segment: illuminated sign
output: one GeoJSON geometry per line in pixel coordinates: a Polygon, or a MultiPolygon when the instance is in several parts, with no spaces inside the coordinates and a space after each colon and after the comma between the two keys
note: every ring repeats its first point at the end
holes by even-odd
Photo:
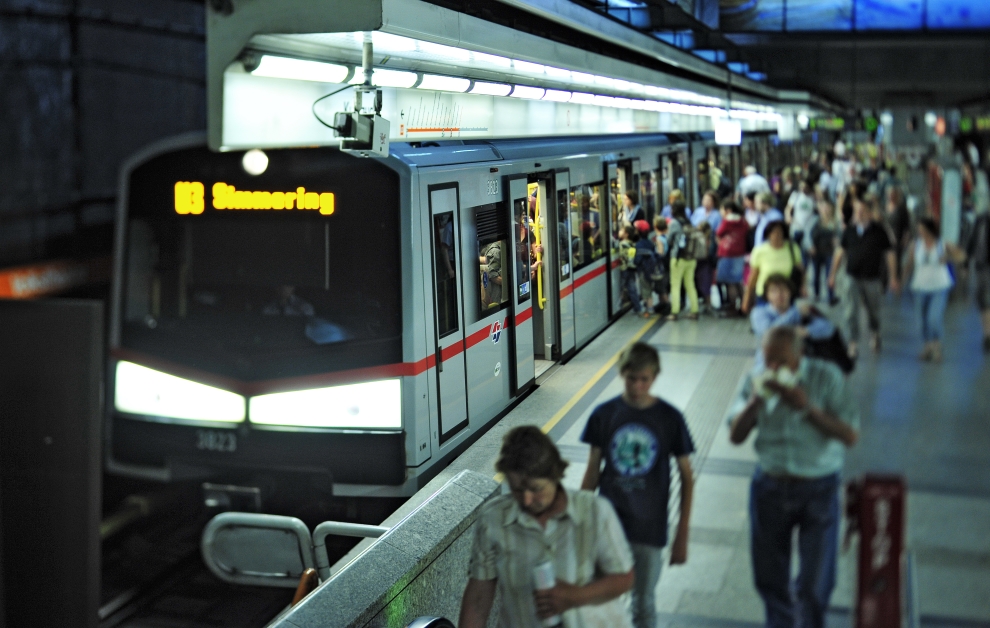
{"type": "Polygon", "coordinates": [[[840,117],[832,117],[830,118],[814,118],[809,121],[809,127],[814,130],[840,131],[845,129],[845,120],[840,117]]]}
{"type": "MultiPolygon", "coordinates": [[[[299,187],[294,191],[252,191],[238,190],[233,186],[220,181],[212,185],[212,207],[217,210],[288,210],[319,211],[320,215],[329,216],[335,212],[335,197],[333,193],[308,191],[303,187],[299,187]]],[[[202,214],[205,208],[205,185],[200,181],[178,181],[174,187],[174,204],[175,212],[180,215],[195,215],[202,214]]]]}

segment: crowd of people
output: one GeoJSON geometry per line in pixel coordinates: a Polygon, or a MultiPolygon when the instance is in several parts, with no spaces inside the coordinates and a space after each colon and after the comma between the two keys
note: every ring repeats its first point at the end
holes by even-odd
{"type": "MultiPolygon", "coordinates": [[[[990,351],[990,194],[983,175],[986,202],[978,202],[962,248],[942,241],[938,221],[931,215],[910,216],[896,178],[873,166],[861,170],[837,145],[835,158],[823,158],[819,166],[791,170],[790,183],[770,182],[748,167],[732,198],[722,200],[711,190],[690,213],[678,190],[650,226],[632,193],[625,198],[619,242],[623,287],[635,311],[647,316],[660,311],[677,321],[685,292],[689,319],[697,319],[703,304],[721,316],[748,315],[759,345],[754,367],[741,381],[725,418],[731,442],[740,445],[753,435],[758,464],[750,486],[749,513],[753,583],[764,604],[767,626],[822,628],[836,579],[840,521],[839,494],[845,451],[859,440],[860,411],[846,384],[863,337],[858,320],[865,309],[871,350],[881,351],[880,310],[885,291],[899,292],[903,278],[913,293],[923,345],[921,360],[941,361],[946,300],[964,261],[973,260],[985,351],[990,351]],[[828,314],[837,303],[847,306],[839,325],[828,314]],[[795,537],[800,565],[793,583],[791,566],[795,537]]],[[[690,457],[695,445],[683,414],[652,392],[662,366],[657,350],[639,342],[622,351],[618,365],[624,393],[594,408],[580,438],[590,449],[580,491],[565,489],[561,482],[567,465],[551,439],[535,426],[516,427],[506,434],[496,465],[510,492],[487,502],[479,513],[458,626],[465,628],[485,627],[498,593],[501,600],[498,625],[517,627],[586,626],[656,628],[655,595],[668,543],[671,566],[687,562],[694,480],[690,457]],[[679,520],[668,538],[668,510],[673,462],[680,477],[679,520]]]]}
{"type": "MultiPolygon", "coordinates": [[[[860,160],[839,141],[833,150],[805,164],[783,169],[768,180],[752,166],[747,166],[733,193],[723,200],[715,189],[705,192],[697,209],[688,208],[682,190],[672,190],[666,205],[649,224],[632,191],[625,196],[619,246],[624,296],[641,316],[662,315],[669,321],[698,320],[703,313],[721,317],[751,316],[755,332],[758,318],[765,319],[772,308],[766,290],[769,278],[779,276],[789,282],[791,300],[804,299],[821,317],[834,317],[848,360],[856,360],[864,342],[876,353],[882,348],[880,310],[886,293],[900,294],[902,283],[909,287],[918,312],[918,325],[924,346],[920,359],[941,362],[946,303],[957,276],[974,259],[978,303],[983,321],[983,350],[990,353],[990,223],[985,202],[971,204],[976,220],[967,221],[962,246],[955,246],[941,239],[937,208],[921,207],[912,215],[908,208],[905,182],[896,162],[880,168],[876,159],[860,160]]],[[[972,186],[986,185],[986,174],[976,168],[972,186]]]]}
{"type": "MultiPolygon", "coordinates": [[[[686,564],[695,479],[690,460],[695,444],[682,412],[651,392],[661,369],[659,353],[649,344],[635,343],[622,352],[618,365],[624,393],[594,408],[580,438],[589,445],[588,465],[578,492],[561,485],[567,465],[553,441],[536,426],[519,426],[506,433],[495,467],[506,480],[510,492],[484,504],[478,514],[458,626],[462,628],[486,627],[496,596],[500,594],[499,626],[517,628],[562,627],[573,628],[657,628],[656,592],[669,542],[669,564],[686,564]],[[668,536],[668,505],[671,488],[671,461],[676,465],[680,479],[679,514],[672,541],[668,536]]],[[[857,406],[846,390],[846,379],[837,365],[804,356],[804,336],[792,324],[768,327],[761,346],[761,366],[745,377],[726,416],[732,443],[741,444],[754,432],[759,465],[752,481],[750,505],[751,553],[755,587],[764,601],[768,626],[822,628],[835,580],[839,530],[839,477],[846,449],[858,440],[859,416],[857,406]],[[799,554],[801,565],[794,599],[791,583],[792,533],[800,530],[799,554]]],[[[767,282],[771,296],[780,308],[790,286],[773,275],[767,282]]]]}

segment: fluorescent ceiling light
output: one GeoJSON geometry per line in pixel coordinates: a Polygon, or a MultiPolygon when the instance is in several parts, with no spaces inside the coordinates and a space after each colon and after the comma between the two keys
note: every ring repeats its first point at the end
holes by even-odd
{"type": "Polygon", "coordinates": [[[251,75],[276,78],[313,81],[328,83],[340,83],[344,81],[349,71],[346,66],[321,62],[269,55],[263,55],[257,67],[251,71],[251,75]]]}
{"type": "Polygon", "coordinates": [[[240,395],[197,382],[171,375],[129,362],[121,361],[116,364],[114,405],[118,411],[130,414],[207,422],[242,422],[245,418],[245,399],[240,395]]]}
{"type": "Polygon", "coordinates": [[[516,85],[513,89],[511,96],[516,98],[537,99],[541,99],[546,91],[542,88],[528,86],[516,85]]]}
{"type": "Polygon", "coordinates": [[[641,93],[645,87],[641,84],[619,79],[614,79],[615,88],[621,91],[625,91],[637,93],[641,93]]]}
{"type": "Polygon", "coordinates": [[[507,68],[512,66],[512,60],[506,57],[479,52],[472,52],[472,56],[476,62],[483,62],[498,66],[507,68]]]}
{"type": "Polygon", "coordinates": [[[469,93],[496,96],[508,96],[512,91],[512,86],[510,85],[497,83],[479,82],[476,81],[470,91],[469,93]]]}
{"type": "Polygon", "coordinates": [[[741,123],[737,120],[729,120],[723,119],[715,119],[715,140],[718,145],[731,145],[733,146],[741,144],[742,130],[741,123]]]}
{"type": "MultiPolygon", "coordinates": [[[[415,84],[418,79],[418,75],[414,72],[383,69],[375,68],[372,74],[372,82],[374,86],[383,87],[410,88],[415,84]]],[[[365,79],[363,68],[356,66],[353,78],[348,82],[351,84],[363,84],[365,79]]]]}
{"type": "Polygon", "coordinates": [[[590,85],[595,83],[595,76],[591,74],[577,71],[571,71],[571,77],[574,82],[582,84],[590,85]]]}
{"type": "Polygon", "coordinates": [[[513,60],[513,64],[516,69],[525,72],[535,74],[543,74],[546,69],[544,65],[529,62],[520,60],[513,60]]]}
{"type": "Polygon", "coordinates": [[[616,107],[615,98],[609,96],[599,95],[594,95],[594,104],[603,107],[616,107]]]}
{"type": "Polygon", "coordinates": [[[575,92],[571,94],[570,103],[590,105],[595,104],[595,95],[587,93],[575,92]]]}
{"type": "Polygon", "coordinates": [[[419,89],[427,89],[439,91],[466,92],[470,86],[471,80],[464,78],[427,74],[424,74],[418,86],[419,89]]]}
{"type": "Polygon", "coordinates": [[[541,99],[545,100],[559,102],[568,102],[571,98],[571,92],[558,90],[548,89],[541,99]]]}
{"type": "Polygon", "coordinates": [[[595,75],[593,78],[594,84],[600,86],[608,88],[615,88],[615,80],[609,77],[595,75]]]}
{"type": "Polygon", "coordinates": [[[250,398],[249,405],[252,424],[322,428],[371,429],[401,429],[401,386],[399,378],[379,381],[344,385],[316,389],[268,394],[250,398]]]}
{"type": "Polygon", "coordinates": [[[570,81],[572,78],[572,72],[569,70],[554,67],[550,66],[545,66],[545,73],[550,77],[566,81],[570,81]]]}

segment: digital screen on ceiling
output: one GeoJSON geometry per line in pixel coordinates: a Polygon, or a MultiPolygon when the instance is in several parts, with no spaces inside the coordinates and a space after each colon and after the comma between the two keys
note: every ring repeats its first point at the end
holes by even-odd
{"type": "Polygon", "coordinates": [[[720,0],[720,30],[727,32],[754,31],[901,30],[936,29],[990,29],[990,0],[720,0]]]}

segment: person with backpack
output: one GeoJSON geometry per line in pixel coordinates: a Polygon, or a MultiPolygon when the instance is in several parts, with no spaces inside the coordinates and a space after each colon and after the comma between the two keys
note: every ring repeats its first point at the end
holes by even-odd
{"type": "MultiPolygon", "coordinates": [[[[990,207],[984,202],[977,202],[975,207],[976,219],[966,249],[968,259],[974,260],[977,304],[981,312],[982,334],[982,347],[984,353],[990,354],[990,207]]],[[[978,173],[978,182],[980,177],[982,173],[978,173]]]]}
{"type": "Polygon", "coordinates": [[[660,302],[657,306],[656,312],[663,315],[670,314],[670,293],[669,284],[670,268],[669,226],[667,220],[661,216],[655,216],[653,224],[654,228],[651,238],[658,256],[658,269],[654,276],[660,277],[654,283],[654,289],[659,297],[660,302]]]}
{"type": "Polygon", "coordinates": [[[637,285],[637,277],[635,257],[636,253],[636,242],[640,239],[635,227],[629,225],[622,228],[619,232],[619,239],[618,253],[620,264],[620,284],[636,313],[641,315],[643,308],[637,285]]]}
{"type": "Polygon", "coordinates": [[[644,301],[645,309],[642,316],[647,317],[653,313],[653,294],[656,283],[662,278],[660,271],[660,258],[655,241],[651,240],[651,231],[648,223],[644,220],[637,220],[633,226],[637,229],[639,237],[635,244],[635,250],[634,263],[636,268],[640,298],[644,301]]]}
{"type": "Polygon", "coordinates": [[[699,257],[707,254],[703,237],[691,223],[686,214],[686,206],[683,201],[677,200],[672,205],[672,219],[669,224],[668,239],[670,250],[671,313],[668,317],[668,321],[676,321],[681,309],[681,291],[682,285],[687,293],[690,306],[689,320],[698,320],[699,305],[695,279],[695,273],[699,257]]]}

